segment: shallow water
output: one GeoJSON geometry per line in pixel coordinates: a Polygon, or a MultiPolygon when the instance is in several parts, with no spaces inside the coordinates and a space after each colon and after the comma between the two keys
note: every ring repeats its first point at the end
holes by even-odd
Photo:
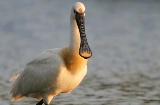
{"type": "MultiPolygon", "coordinates": [[[[82,83],[74,91],[69,94],[62,94],[53,98],[51,105],[125,105],[160,105],[160,46],[160,2],[157,0],[107,0],[89,0],[91,1],[82,0],[86,7],[86,31],[89,43],[93,51],[93,55],[88,64],[88,73],[82,83]]],[[[48,0],[22,0],[1,0],[0,3],[0,105],[26,105],[31,104],[33,105],[38,101],[30,98],[26,98],[18,102],[10,102],[11,98],[8,93],[11,84],[8,80],[12,74],[20,69],[37,54],[46,49],[66,46],[69,42],[69,19],[71,6],[76,2],[74,0],[62,1],[54,0],[56,1],[48,0]]]]}

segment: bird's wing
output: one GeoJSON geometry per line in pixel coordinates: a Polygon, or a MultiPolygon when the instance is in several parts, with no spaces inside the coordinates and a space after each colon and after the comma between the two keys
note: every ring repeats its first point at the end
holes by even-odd
{"type": "Polygon", "coordinates": [[[38,92],[44,92],[50,89],[55,80],[56,75],[57,75],[59,70],[58,69],[60,68],[61,60],[60,56],[57,54],[59,50],[60,49],[55,49],[57,50],[47,50],[41,53],[33,60],[27,64],[23,71],[14,83],[10,92],[12,95],[12,97],[17,97],[21,95],[27,95],[38,92]]]}
{"type": "Polygon", "coordinates": [[[13,75],[12,76],[9,80],[9,81],[13,81],[17,79],[20,75],[22,73],[23,69],[19,71],[13,75]]]}

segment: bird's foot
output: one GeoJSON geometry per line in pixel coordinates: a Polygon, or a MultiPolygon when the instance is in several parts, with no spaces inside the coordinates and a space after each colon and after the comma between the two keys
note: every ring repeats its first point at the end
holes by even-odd
{"type": "Polygon", "coordinates": [[[43,99],[36,104],[37,105],[42,105],[43,103],[43,99]]]}

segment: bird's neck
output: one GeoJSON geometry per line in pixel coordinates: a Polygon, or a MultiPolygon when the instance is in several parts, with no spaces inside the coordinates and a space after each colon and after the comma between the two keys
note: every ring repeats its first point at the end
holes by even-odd
{"type": "Polygon", "coordinates": [[[77,25],[76,20],[71,17],[70,20],[70,34],[71,32],[70,40],[70,44],[68,48],[67,58],[66,62],[68,66],[68,68],[72,68],[72,69],[76,70],[76,68],[86,67],[84,66],[86,65],[88,60],[81,57],[79,54],[80,40],[81,42],[79,30],[77,25]]]}
{"type": "Polygon", "coordinates": [[[75,54],[79,54],[80,41],[81,39],[80,40],[80,35],[79,30],[77,25],[76,20],[71,17],[70,18],[70,40],[69,51],[72,51],[69,53],[75,54]]]}
{"type": "Polygon", "coordinates": [[[89,60],[85,59],[79,55],[79,51],[80,43],[81,39],[80,41],[80,35],[78,27],[76,22],[71,16],[70,23],[70,32],[71,34],[70,39],[70,43],[69,47],[65,48],[64,48],[60,51],[60,55],[61,55],[66,65],[67,69],[71,71],[73,73],[75,73],[85,67],[86,67],[87,63],[87,61],[89,60]]]}

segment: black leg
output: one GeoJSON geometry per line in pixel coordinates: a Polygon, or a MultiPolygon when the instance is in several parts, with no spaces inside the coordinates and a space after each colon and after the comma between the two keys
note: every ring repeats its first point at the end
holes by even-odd
{"type": "Polygon", "coordinates": [[[36,104],[37,105],[42,105],[43,103],[43,99],[36,104]]]}

